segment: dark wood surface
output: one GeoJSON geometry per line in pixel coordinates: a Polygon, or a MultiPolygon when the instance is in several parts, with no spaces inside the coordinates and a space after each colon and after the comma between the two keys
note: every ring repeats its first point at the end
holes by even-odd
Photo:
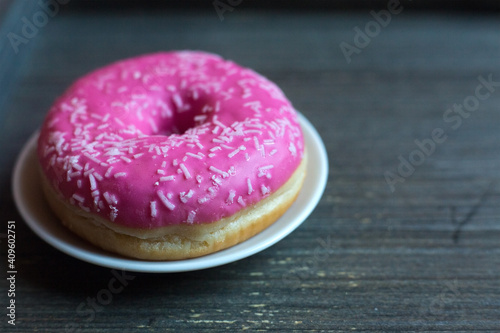
{"type": "Polygon", "coordinates": [[[266,12],[240,5],[225,13],[222,22],[211,5],[196,10],[156,8],[149,10],[134,6],[132,10],[95,9],[68,4],[15,53],[6,37],[8,32],[22,33],[22,15],[29,17],[41,9],[35,6],[30,11],[20,11],[18,0],[10,18],[2,22],[0,79],[0,209],[1,227],[0,332],[113,332],[164,331],[209,332],[255,330],[280,332],[363,331],[500,331],[500,88],[498,84],[467,118],[446,122],[448,107],[473,101],[481,77],[500,83],[500,34],[498,14],[436,13],[401,11],[347,62],[339,45],[343,42],[354,45],[355,30],[373,20],[369,9],[357,12],[272,10],[266,12]],[[108,300],[104,297],[115,274],[109,269],[87,264],[62,253],[40,240],[25,224],[15,208],[11,193],[11,175],[16,156],[30,135],[38,128],[50,104],[73,80],[91,70],[115,60],[147,52],[177,49],[199,49],[217,53],[254,69],[278,83],[297,108],[315,125],[327,147],[331,167],[326,191],[315,211],[294,233],[272,247],[247,259],[208,270],[170,274],[126,273],[125,286],[108,300]],[[427,143],[436,129],[442,129],[446,138],[409,176],[401,178],[392,192],[384,177],[387,171],[398,174],[399,158],[418,158],[416,139],[427,143]],[[7,221],[16,221],[16,327],[7,324],[7,221]]]}

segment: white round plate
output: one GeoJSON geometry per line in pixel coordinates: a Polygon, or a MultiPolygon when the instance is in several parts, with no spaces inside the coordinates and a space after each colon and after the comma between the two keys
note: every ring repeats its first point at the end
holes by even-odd
{"type": "Polygon", "coordinates": [[[52,246],[69,255],[87,262],[106,267],[138,272],[162,273],[190,271],[204,269],[221,265],[236,261],[252,255],[265,249],[278,242],[298,227],[310,214],[318,203],[325,189],[328,173],[328,161],[326,151],[323,143],[315,128],[305,117],[300,114],[300,120],[303,130],[309,158],[308,162],[306,179],[297,199],[282,217],[269,227],[255,236],[239,244],[224,250],[198,258],[175,261],[152,261],[129,259],[100,249],[81,239],[65,228],[51,211],[43,196],[36,165],[36,144],[39,132],[34,133],[22,150],[15,165],[13,180],[13,194],[18,210],[30,228],[41,238],[52,246]]]}

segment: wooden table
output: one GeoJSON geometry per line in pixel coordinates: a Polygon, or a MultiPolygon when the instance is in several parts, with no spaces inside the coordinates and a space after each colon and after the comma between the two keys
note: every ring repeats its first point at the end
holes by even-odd
{"type": "Polygon", "coordinates": [[[0,199],[2,271],[0,302],[2,310],[1,332],[116,332],[163,331],[209,332],[255,330],[283,332],[358,331],[500,331],[500,34],[498,13],[414,12],[401,6],[378,24],[369,9],[352,12],[317,10],[259,10],[242,4],[224,12],[221,18],[210,4],[193,10],[157,6],[151,9],[132,6],[118,10],[82,5],[76,0],[61,7],[44,25],[37,2],[14,1],[2,24],[0,76],[0,199]],[[243,260],[207,270],[170,274],[150,274],[114,271],[79,261],[47,245],[26,226],[15,207],[11,193],[11,175],[15,159],[29,136],[38,128],[50,104],[76,78],[97,67],[122,58],[153,51],[176,49],[196,49],[214,52],[252,68],[278,83],[295,105],[314,124],[325,142],[331,164],[326,192],[313,214],[295,232],[271,248],[243,260]],[[16,235],[15,327],[8,323],[7,245],[8,221],[15,221],[16,235]],[[23,37],[23,16],[32,23],[36,14],[40,28],[29,37],[23,37]],[[15,48],[7,37],[9,31],[26,39],[15,48]]]}

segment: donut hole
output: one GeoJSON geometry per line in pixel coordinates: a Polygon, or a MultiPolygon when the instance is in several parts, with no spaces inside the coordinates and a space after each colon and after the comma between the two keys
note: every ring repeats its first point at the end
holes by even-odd
{"type": "MultiPolygon", "coordinates": [[[[168,136],[174,134],[181,135],[190,129],[201,125],[211,120],[212,115],[203,108],[208,102],[206,98],[202,98],[194,99],[188,95],[188,96],[174,95],[167,99],[166,104],[171,111],[171,116],[165,116],[165,114],[169,115],[169,113],[165,113],[164,109],[157,109],[155,113],[161,116],[152,118],[156,123],[156,128],[153,126],[150,127],[150,131],[145,134],[153,135],[168,136]]],[[[159,102],[159,105],[166,105],[164,104],[159,102]]]]}

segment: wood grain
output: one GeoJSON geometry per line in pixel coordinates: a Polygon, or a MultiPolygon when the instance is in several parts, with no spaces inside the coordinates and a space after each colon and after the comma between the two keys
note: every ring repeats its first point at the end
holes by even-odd
{"type": "MultiPolygon", "coordinates": [[[[0,62],[0,73],[9,70],[9,91],[0,113],[0,212],[3,235],[9,219],[17,222],[17,327],[8,326],[5,314],[0,323],[0,331],[97,332],[181,331],[208,332],[255,330],[285,332],[386,331],[451,331],[455,332],[500,331],[500,183],[500,87],[496,88],[455,130],[443,118],[448,109],[474,95],[481,77],[500,81],[500,33],[496,15],[402,11],[347,63],[339,45],[343,42],[354,44],[355,30],[373,20],[368,10],[356,12],[269,10],[239,6],[226,13],[222,22],[212,7],[190,11],[185,9],[83,10],[67,5],[21,50],[23,61],[0,62]],[[11,197],[10,177],[16,156],[31,133],[38,127],[53,100],[78,76],[112,61],[142,53],[174,49],[198,49],[214,52],[253,68],[278,83],[300,111],[315,125],[324,140],[331,163],[327,189],[319,205],[303,225],[284,240],[265,251],[235,263],[203,271],[173,274],[122,273],[84,263],[57,251],[33,234],[18,215],[11,197]],[[448,138],[391,192],[383,174],[387,171],[397,173],[400,155],[406,159],[419,147],[414,141],[430,139],[435,128],[442,128],[448,138]]],[[[2,307],[7,305],[7,281],[0,279],[2,307]]],[[[2,262],[6,260],[6,241],[1,238],[2,262]]]]}

